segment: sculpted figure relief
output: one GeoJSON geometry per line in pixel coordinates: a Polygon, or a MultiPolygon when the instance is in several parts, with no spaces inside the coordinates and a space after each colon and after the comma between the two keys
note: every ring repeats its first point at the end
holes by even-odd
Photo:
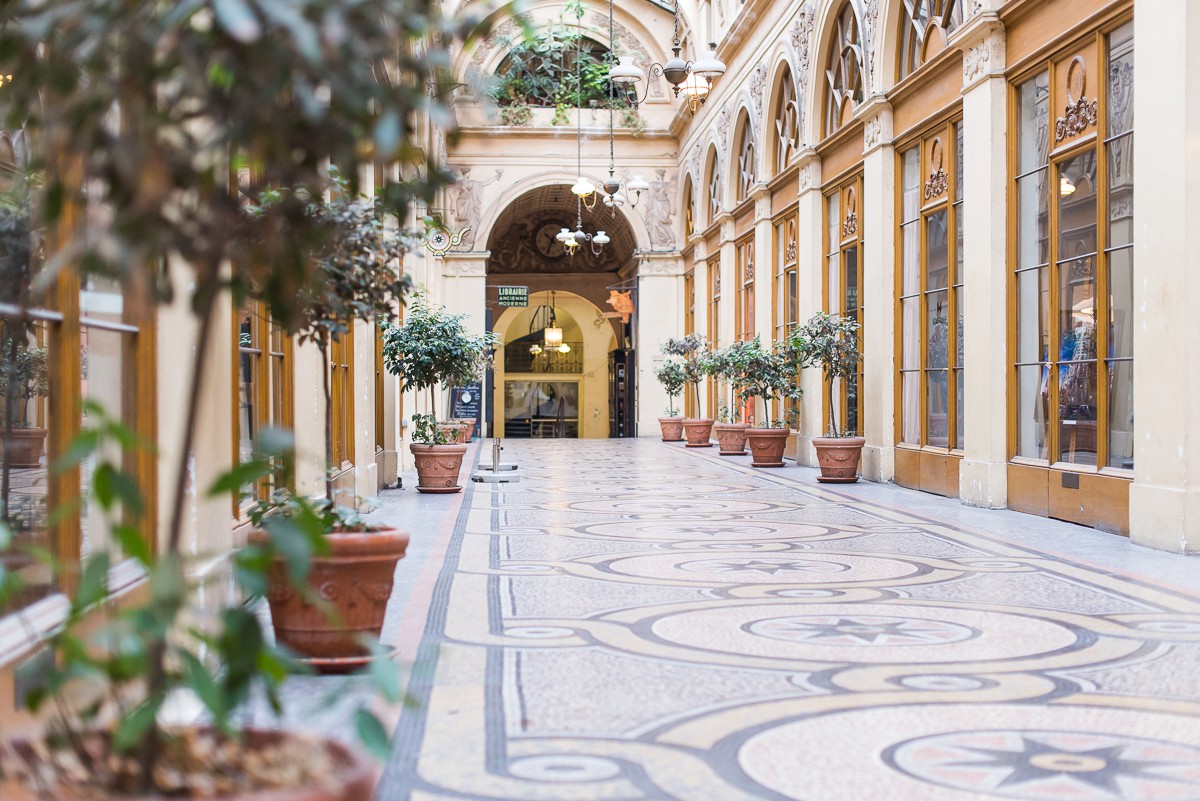
{"type": "Polygon", "coordinates": [[[501,178],[504,170],[496,169],[494,177],[482,181],[470,178],[471,167],[463,167],[459,181],[447,190],[457,232],[469,227],[471,231],[463,240],[463,247],[473,248],[476,234],[481,220],[483,188],[501,178]]]}
{"type": "Polygon", "coordinates": [[[648,227],[651,243],[656,249],[674,249],[677,241],[673,227],[673,218],[677,211],[675,199],[678,182],[677,177],[666,181],[666,170],[659,167],[656,171],[657,178],[650,183],[645,220],[648,227]]]}

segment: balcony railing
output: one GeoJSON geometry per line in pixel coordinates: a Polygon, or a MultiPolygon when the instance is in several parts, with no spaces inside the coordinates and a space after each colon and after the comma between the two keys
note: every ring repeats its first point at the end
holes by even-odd
{"type": "Polygon", "coordinates": [[[583,372],[583,344],[579,342],[566,342],[571,350],[565,353],[555,350],[545,350],[537,354],[530,353],[527,348],[516,348],[510,347],[505,349],[504,368],[506,373],[561,374],[575,374],[583,372]]]}

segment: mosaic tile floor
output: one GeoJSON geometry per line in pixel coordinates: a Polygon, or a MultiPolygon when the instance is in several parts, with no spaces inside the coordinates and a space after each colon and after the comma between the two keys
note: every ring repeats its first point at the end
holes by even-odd
{"type": "MultiPolygon", "coordinates": [[[[989,798],[1073,801],[1124,799],[1200,799],[1200,593],[1108,564],[1088,565],[960,521],[965,516],[1013,527],[1013,517],[1062,532],[1060,524],[1004,513],[967,510],[942,500],[943,520],[930,515],[928,497],[864,485],[833,490],[816,485],[807,469],[753,470],[739,461],[648,440],[582,441],[507,442],[506,458],[520,464],[520,484],[469,487],[445,544],[445,555],[414,636],[413,707],[403,713],[379,801],[448,801],[452,799],[764,801],[768,799],[957,801],[989,798]]],[[[1200,562],[1154,553],[1147,561],[1170,566],[1162,576],[1195,575],[1200,562]]],[[[1073,528],[1080,540],[1139,550],[1109,536],[1073,528]]]]}

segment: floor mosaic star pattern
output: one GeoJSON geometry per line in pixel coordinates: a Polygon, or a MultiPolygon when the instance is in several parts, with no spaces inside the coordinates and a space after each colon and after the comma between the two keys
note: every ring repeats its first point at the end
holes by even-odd
{"type": "Polygon", "coordinates": [[[1200,597],[1059,559],[982,532],[952,525],[799,480],[802,470],[756,471],[730,460],[647,440],[508,442],[506,457],[520,464],[521,482],[469,489],[440,574],[410,689],[417,704],[401,718],[394,755],[378,791],[379,801],[781,801],[1028,799],[1039,801],[1200,800],[1200,597]]]}

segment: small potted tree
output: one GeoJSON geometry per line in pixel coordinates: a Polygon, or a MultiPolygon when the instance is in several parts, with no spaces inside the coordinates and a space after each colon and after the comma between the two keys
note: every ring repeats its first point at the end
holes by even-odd
{"type": "MultiPolygon", "coordinates": [[[[697,389],[707,374],[710,353],[707,339],[690,333],[686,337],[669,339],[663,349],[664,354],[681,358],[686,384],[690,384],[697,395],[698,408],[702,411],[704,404],[697,389]]],[[[704,417],[702,413],[700,417],[683,419],[683,427],[687,441],[687,447],[711,447],[710,439],[715,419],[704,417]]]]}
{"type": "Polygon", "coordinates": [[[34,398],[45,397],[49,391],[46,348],[38,346],[31,347],[21,333],[14,338],[8,338],[2,342],[3,352],[0,356],[0,394],[3,398],[3,418],[4,440],[7,450],[4,456],[4,468],[35,468],[41,465],[46,434],[46,428],[33,425],[35,419],[31,413],[34,398]]]}
{"type": "Polygon", "coordinates": [[[848,380],[854,378],[861,355],[858,342],[859,324],[851,318],[819,313],[789,334],[789,346],[798,354],[803,366],[820,366],[826,388],[829,413],[829,436],[812,438],[821,471],[818,481],[829,483],[852,483],[858,480],[857,473],[865,438],[838,426],[837,416],[838,406],[834,393],[835,379],[848,380]]]}
{"type": "Polygon", "coordinates": [[[736,395],[743,403],[752,404],[756,398],[761,399],[763,406],[763,425],[748,428],[746,432],[753,467],[782,467],[784,450],[790,431],[784,418],[771,419],[771,404],[777,400],[794,400],[800,398],[801,390],[797,382],[798,363],[795,351],[785,344],[776,343],[769,349],[764,347],[757,336],[754,340],[736,342],[725,349],[721,362],[735,388],[736,395]]]}
{"type": "MultiPolygon", "coordinates": [[[[410,535],[393,527],[369,525],[333,492],[333,420],[328,351],[332,344],[346,335],[355,320],[371,323],[393,320],[412,283],[401,270],[404,241],[389,229],[378,199],[354,198],[337,168],[331,170],[328,198],[310,204],[305,224],[328,231],[326,241],[310,255],[316,272],[312,281],[298,288],[296,313],[285,323],[285,330],[302,344],[311,343],[320,350],[324,409],[324,499],[301,505],[290,493],[290,476],[280,476],[280,464],[271,478],[281,479],[269,498],[252,506],[249,542],[262,547],[275,535],[271,530],[281,519],[310,514],[312,523],[323,528],[328,549],[311,557],[310,585],[371,588],[370,592],[325,592],[327,607],[294,590],[282,558],[271,567],[268,597],[276,638],[321,670],[340,673],[366,663],[372,657],[358,635],[380,636],[397,562],[405,555],[410,535]]],[[[267,205],[280,201],[278,193],[268,192],[264,199],[267,205]]],[[[266,287],[251,286],[266,302],[266,287]]],[[[262,214],[266,209],[250,206],[247,213],[262,214]]]]}
{"type": "Polygon", "coordinates": [[[678,361],[670,358],[654,369],[654,375],[667,393],[669,401],[665,416],[658,418],[660,425],[663,442],[677,442],[683,440],[683,420],[676,406],[676,400],[683,390],[686,380],[685,368],[678,361]]]}
{"type": "Polygon", "coordinates": [[[448,314],[443,307],[432,307],[424,297],[419,297],[400,325],[389,325],[382,330],[384,368],[401,379],[403,391],[428,390],[430,413],[412,415],[413,429],[410,450],[413,454],[418,474],[418,493],[457,493],[462,489],[458,481],[466,444],[451,441],[437,421],[434,387],[440,384],[449,387],[477,380],[499,339],[489,332],[478,335],[470,334],[463,324],[466,314],[448,314]]]}
{"type": "MultiPolygon", "coordinates": [[[[736,419],[736,414],[732,406],[723,399],[718,406],[717,416],[713,427],[718,443],[719,455],[744,455],[749,423],[736,419]]],[[[728,382],[732,381],[731,368],[728,358],[728,348],[711,351],[704,362],[705,373],[716,380],[728,382]]]]}

